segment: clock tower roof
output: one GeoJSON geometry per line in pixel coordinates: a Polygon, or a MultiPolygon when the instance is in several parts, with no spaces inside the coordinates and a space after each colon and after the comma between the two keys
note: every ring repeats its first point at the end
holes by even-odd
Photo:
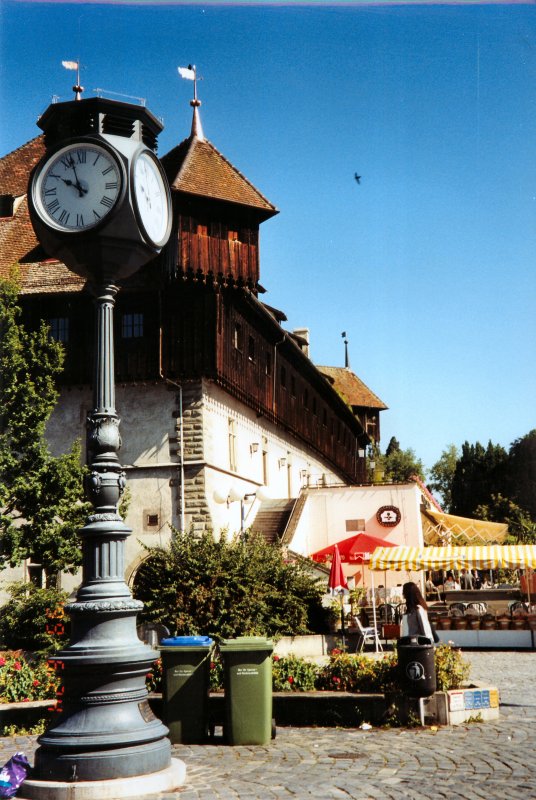
{"type": "Polygon", "coordinates": [[[194,105],[191,135],[161,158],[161,162],[168,178],[172,190],[200,197],[237,204],[255,210],[262,221],[278,214],[278,209],[235,167],[231,164],[213,144],[204,138],[197,105],[194,105]]]}

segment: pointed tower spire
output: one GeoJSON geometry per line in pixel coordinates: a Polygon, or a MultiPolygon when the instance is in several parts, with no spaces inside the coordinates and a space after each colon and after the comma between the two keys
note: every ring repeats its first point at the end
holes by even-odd
{"type": "Polygon", "coordinates": [[[183,67],[178,67],[178,72],[181,77],[189,80],[193,80],[194,84],[194,98],[189,102],[193,109],[193,113],[191,131],[191,136],[201,141],[205,141],[205,139],[200,117],[199,110],[201,103],[197,95],[197,77],[195,65],[190,64],[187,68],[183,67]]]}

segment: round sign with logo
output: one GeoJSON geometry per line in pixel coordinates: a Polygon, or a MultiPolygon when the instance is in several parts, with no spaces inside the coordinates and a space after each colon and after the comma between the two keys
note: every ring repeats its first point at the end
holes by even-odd
{"type": "Polygon", "coordinates": [[[424,680],[424,668],[421,663],[416,661],[411,661],[406,666],[406,676],[412,681],[424,680]]]}
{"type": "Polygon", "coordinates": [[[376,518],[379,524],[385,527],[394,527],[400,523],[401,519],[401,511],[396,507],[391,505],[389,506],[383,506],[376,512],[376,518]]]}

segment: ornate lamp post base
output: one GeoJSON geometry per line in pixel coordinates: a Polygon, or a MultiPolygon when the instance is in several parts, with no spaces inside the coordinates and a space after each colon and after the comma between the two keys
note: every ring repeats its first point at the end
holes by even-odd
{"type": "Polygon", "coordinates": [[[131,532],[116,513],[93,515],[81,532],[83,538],[85,579],[74,602],[65,608],[71,617],[73,634],[70,645],[55,655],[54,659],[65,686],[58,717],[40,738],[35,763],[35,774],[42,780],[77,781],[106,780],[161,771],[170,765],[170,743],[167,737],[167,729],[154,715],[149,707],[145,678],[157,654],[138,639],[136,631],[136,616],[143,604],[133,599],[122,577],[124,541],[131,532]]]}

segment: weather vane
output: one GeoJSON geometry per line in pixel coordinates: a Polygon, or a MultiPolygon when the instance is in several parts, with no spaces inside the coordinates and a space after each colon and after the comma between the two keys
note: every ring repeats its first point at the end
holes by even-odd
{"type": "Polygon", "coordinates": [[[191,107],[197,107],[201,105],[201,101],[198,100],[197,91],[197,81],[203,79],[197,77],[196,66],[191,64],[186,67],[178,67],[178,71],[180,76],[185,79],[194,81],[194,98],[190,102],[191,107]]]}
{"type": "Polygon", "coordinates": [[[76,85],[72,87],[73,92],[75,92],[75,100],[81,100],[81,95],[84,89],[80,84],[80,63],[79,59],[75,61],[62,61],[62,66],[69,70],[76,70],[77,74],[76,81],[76,85]]]}

